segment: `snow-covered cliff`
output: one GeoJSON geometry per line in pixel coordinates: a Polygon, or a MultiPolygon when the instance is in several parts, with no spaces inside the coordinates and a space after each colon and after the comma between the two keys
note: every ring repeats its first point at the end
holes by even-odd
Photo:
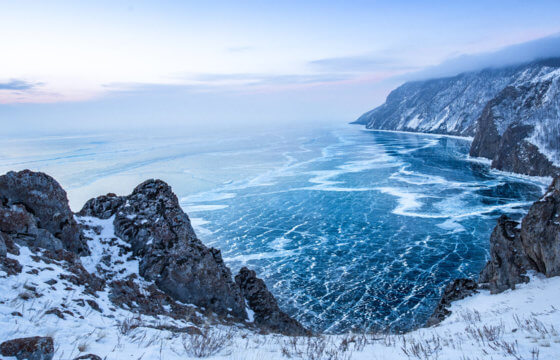
{"type": "Polygon", "coordinates": [[[355,123],[364,124],[370,129],[396,130],[470,136],[474,137],[470,156],[487,157],[493,161],[493,167],[503,170],[533,175],[547,176],[559,173],[560,159],[560,58],[535,61],[530,63],[497,69],[487,69],[475,72],[464,73],[453,77],[410,82],[403,85],[391,92],[384,104],[362,115],[355,123]]]}

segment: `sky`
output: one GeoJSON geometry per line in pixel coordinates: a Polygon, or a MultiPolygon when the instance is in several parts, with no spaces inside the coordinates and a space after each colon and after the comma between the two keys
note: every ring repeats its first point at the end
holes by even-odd
{"type": "Polygon", "coordinates": [[[477,68],[530,60],[539,56],[560,55],[560,1],[554,1],[330,1],[123,1],[0,1],[0,121],[5,132],[50,132],[77,130],[90,131],[108,128],[267,126],[271,124],[293,125],[303,122],[350,122],[364,112],[382,103],[389,92],[404,81],[433,76],[446,76],[477,68]]]}

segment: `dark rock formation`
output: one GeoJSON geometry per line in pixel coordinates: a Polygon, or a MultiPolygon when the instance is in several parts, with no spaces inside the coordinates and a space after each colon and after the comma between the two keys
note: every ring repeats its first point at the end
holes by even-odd
{"type": "Polygon", "coordinates": [[[535,270],[549,276],[560,276],[560,177],[556,177],[546,193],[539,201],[533,204],[524,218],[520,225],[504,217],[500,218],[491,238],[491,258],[482,272],[479,279],[480,284],[489,287],[492,293],[498,293],[508,289],[514,289],[516,284],[529,281],[525,273],[529,270],[535,270]]]}
{"type": "Polygon", "coordinates": [[[256,272],[243,267],[236,276],[235,280],[242,292],[250,307],[254,312],[254,323],[261,328],[286,335],[293,336],[299,336],[308,335],[311,333],[298,322],[280,310],[276,300],[267,288],[263,280],[256,277],[256,272]]]}
{"type": "Polygon", "coordinates": [[[453,301],[460,300],[477,292],[478,285],[473,279],[456,279],[445,287],[443,294],[438,305],[431,316],[427,321],[426,326],[432,326],[437,324],[444,320],[451,312],[447,309],[453,301]]]}
{"type": "Polygon", "coordinates": [[[7,235],[0,233],[0,257],[6,257],[7,255],[7,247],[5,238],[7,238],[7,235]]]}
{"type": "Polygon", "coordinates": [[[229,268],[224,264],[219,250],[205,247],[194,233],[188,217],[180,207],[176,196],[169,185],[160,180],[149,180],[136,187],[131,195],[124,197],[104,196],[88,201],[80,213],[105,218],[115,215],[115,234],[131,245],[133,255],[140,258],[139,272],[146,280],[153,280],[161,290],[180,301],[204,307],[222,315],[231,315],[238,319],[246,319],[245,305],[239,289],[233,281],[229,268]]]}
{"type": "Polygon", "coordinates": [[[187,319],[195,324],[200,322],[196,316],[194,308],[178,303],[168,295],[162,292],[153,285],[141,291],[139,285],[132,276],[124,280],[118,280],[114,281],[109,284],[110,288],[109,298],[113,304],[120,307],[128,310],[146,315],[153,315],[151,316],[163,315],[178,319],[187,319]]]}
{"type": "Polygon", "coordinates": [[[525,255],[522,244],[517,222],[510,220],[507,216],[503,215],[499,219],[491,235],[490,242],[490,259],[480,274],[479,281],[482,287],[486,287],[490,289],[491,293],[498,293],[508,289],[514,289],[516,284],[524,282],[528,282],[528,277],[525,275],[526,271],[534,268],[525,255]]]}
{"type": "Polygon", "coordinates": [[[528,213],[523,219],[521,225],[521,235],[523,249],[524,253],[536,270],[544,274],[548,277],[560,275],[560,177],[556,177],[548,189],[547,193],[538,201],[533,204],[528,213]]]}
{"type": "Polygon", "coordinates": [[[94,354],[86,354],[84,355],[79,356],[75,358],[73,359],[75,360],[101,360],[103,359],[99,356],[94,354]]]}
{"type": "Polygon", "coordinates": [[[19,360],[52,360],[54,353],[53,339],[50,337],[29,337],[27,338],[20,338],[6,341],[0,344],[0,353],[4,356],[10,356],[15,357],[19,360]]]}
{"type": "Polygon", "coordinates": [[[9,275],[16,275],[22,272],[22,268],[21,264],[17,261],[17,260],[9,258],[5,256],[4,257],[0,257],[0,270],[4,271],[5,272],[9,275]]]}
{"type": "Polygon", "coordinates": [[[66,193],[53,178],[45,174],[25,170],[18,172],[10,172],[0,177],[0,231],[9,234],[14,241],[23,243],[31,247],[39,247],[55,250],[63,248],[81,255],[88,254],[89,250],[85,241],[69,207],[66,193]]]}
{"type": "Polygon", "coordinates": [[[460,279],[447,286],[435,312],[427,322],[427,326],[437,324],[449,314],[449,310],[446,309],[452,301],[468,296],[478,288],[489,289],[492,294],[499,293],[509,289],[514,289],[517,284],[530,281],[526,273],[531,270],[539,272],[549,277],[560,275],[560,177],[556,177],[544,196],[533,204],[520,224],[511,220],[505,215],[500,217],[490,239],[490,258],[480,275],[478,281],[478,285],[471,280],[460,279]]]}
{"type": "MultiPolygon", "coordinates": [[[[486,105],[480,117],[477,121],[477,129],[469,152],[470,156],[487,158],[492,160],[492,167],[500,170],[535,176],[547,176],[560,174],[560,170],[545,156],[540,152],[538,147],[533,144],[528,140],[535,130],[535,125],[526,119],[531,117],[526,108],[522,105],[534,90],[521,87],[508,86],[486,105]]],[[[541,98],[545,92],[538,92],[541,98]]]]}
{"type": "MultiPolygon", "coordinates": [[[[493,106],[500,100],[492,99],[484,108],[481,115],[477,121],[477,129],[484,129],[484,131],[477,131],[474,136],[470,149],[469,156],[482,157],[492,160],[497,153],[497,149],[499,148],[501,139],[494,121],[493,106]]],[[[501,94],[508,94],[505,89],[501,94]]]]}
{"type": "Polygon", "coordinates": [[[519,125],[515,124],[508,127],[502,136],[496,155],[492,159],[492,167],[499,170],[534,176],[548,176],[560,174],[560,169],[552,164],[552,162],[539,152],[538,147],[528,141],[527,139],[533,131],[533,127],[529,125],[519,125]]]}
{"type": "Polygon", "coordinates": [[[5,246],[6,250],[6,252],[14,255],[18,255],[20,254],[18,246],[14,243],[12,239],[9,235],[4,233],[0,231],[0,243],[1,243],[5,246]]]}
{"type": "Polygon", "coordinates": [[[19,250],[13,243],[9,235],[5,234],[0,231],[0,270],[5,272],[9,275],[15,275],[21,273],[22,269],[21,264],[17,260],[6,257],[8,253],[19,255],[19,250]]]}
{"type": "Polygon", "coordinates": [[[71,273],[69,274],[60,274],[59,276],[62,280],[66,280],[77,286],[84,286],[85,288],[84,293],[95,294],[95,292],[103,290],[105,286],[105,281],[96,275],[90,273],[84,268],[78,255],[72,252],[61,249],[62,250],[52,251],[46,250],[41,253],[37,253],[31,257],[35,260],[40,260],[48,264],[52,263],[56,263],[71,273]]]}
{"type": "MultiPolygon", "coordinates": [[[[16,244],[28,246],[35,251],[31,256],[34,261],[61,266],[68,271],[57,276],[61,279],[83,288],[84,293],[94,295],[108,284],[110,289],[109,298],[116,305],[138,313],[153,315],[165,315],[176,318],[197,320],[192,307],[181,303],[192,304],[225,318],[238,321],[247,319],[245,299],[239,286],[234,282],[230,271],[223,261],[219,250],[206,247],[196,236],[188,218],[179,205],[178,199],[167,184],[160,180],[149,180],[141,184],[128,196],[105,195],[88,201],[79,214],[83,216],[92,216],[104,219],[114,218],[115,235],[129,244],[125,246],[115,238],[108,240],[107,244],[119,247],[119,256],[128,253],[133,258],[139,258],[139,275],[155,284],[141,289],[133,277],[115,280],[116,273],[111,270],[111,255],[104,255],[100,260],[105,266],[99,266],[97,275],[89,273],[83,266],[79,256],[89,253],[86,238],[82,233],[82,229],[99,234],[100,229],[86,224],[80,225],[76,222],[68,205],[66,194],[57,182],[47,175],[26,170],[17,173],[10,172],[0,177],[0,269],[10,275],[23,271],[21,265],[7,255],[20,253],[16,244]]],[[[280,311],[273,296],[265,288],[259,290],[259,296],[267,298],[266,306],[257,302],[261,324],[269,330],[302,335],[305,331],[301,325],[280,311]]],[[[52,308],[45,313],[63,318],[67,315],[74,315],[58,308],[52,308]]],[[[87,303],[92,309],[100,312],[104,310],[92,299],[81,300],[83,307],[87,303]]],[[[51,279],[46,282],[54,286],[58,280],[51,279]]],[[[253,293],[245,284],[244,294],[253,293]]],[[[194,331],[190,329],[175,329],[179,331],[194,331]]]]}
{"type": "Polygon", "coordinates": [[[88,200],[78,214],[80,216],[93,216],[102,219],[107,219],[114,215],[125,200],[125,197],[117,195],[113,193],[108,193],[110,194],[99,196],[99,197],[88,200]]]}

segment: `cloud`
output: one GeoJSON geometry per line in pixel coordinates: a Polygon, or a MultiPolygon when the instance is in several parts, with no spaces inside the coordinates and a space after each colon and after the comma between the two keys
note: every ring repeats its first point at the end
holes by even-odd
{"type": "Polygon", "coordinates": [[[371,72],[390,69],[392,70],[413,69],[414,67],[402,63],[399,59],[386,56],[364,55],[360,55],[356,56],[350,56],[327,58],[310,61],[308,65],[325,71],[342,72],[371,72]]]}
{"type": "Polygon", "coordinates": [[[406,80],[417,80],[429,78],[453,76],[463,72],[475,71],[487,68],[495,68],[519,64],[529,62],[534,60],[555,57],[560,57],[560,34],[556,34],[550,36],[530,41],[509,46],[496,51],[476,54],[466,54],[451,58],[438,65],[410,74],[403,76],[406,80]]]}
{"type": "Polygon", "coordinates": [[[270,74],[246,73],[237,73],[235,74],[201,74],[191,77],[192,80],[198,81],[210,84],[215,83],[231,82],[244,84],[249,86],[270,85],[283,85],[308,84],[343,81],[349,79],[350,76],[338,74],[280,74],[276,75],[270,74]]]}
{"type": "Polygon", "coordinates": [[[0,82],[0,90],[22,91],[29,90],[30,90],[36,87],[42,83],[35,83],[29,82],[22,80],[12,79],[7,82],[0,82]]]}

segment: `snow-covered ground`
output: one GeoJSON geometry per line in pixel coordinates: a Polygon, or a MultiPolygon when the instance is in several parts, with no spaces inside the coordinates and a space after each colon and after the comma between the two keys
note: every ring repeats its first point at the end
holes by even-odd
{"type": "MultiPolygon", "coordinates": [[[[58,276],[69,273],[61,264],[40,261],[28,248],[20,247],[20,255],[7,255],[19,261],[23,267],[22,274],[9,276],[0,271],[0,341],[27,336],[52,336],[55,343],[55,359],[72,359],[81,354],[94,353],[105,359],[187,359],[205,355],[212,359],[329,359],[388,359],[560,359],[560,335],[555,327],[560,323],[560,277],[548,278],[533,273],[528,284],[519,285],[516,290],[492,296],[486,291],[452,304],[452,315],[437,327],[422,329],[402,335],[368,334],[355,334],[294,338],[276,335],[257,334],[244,327],[220,325],[206,326],[164,316],[144,316],[115,306],[110,302],[107,291],[97,292],[97,296],[86,293],[84,286],[76,286],[58,276]],[[204,335],[189,335],[172,329],[182,329],[196,325],[204,335]],[[59,308],[62,317],[48,311],[59,308]],[[87,301],[96,301],[99,311],[87,301]],[[45,282],[53,279],[57,282],[50,285],[45,282]]],[[[81,222],[104,227],[97,233],[90,231],[92,255],[81,259],[86,269],[93,272],[100,271],[98,265],[120,277],[137,271],[137,262],[126,260],[108,240],[114,237],[111,219],[103,221],[91,218],[81,218],[81,222]],[[102,264],[103,254],[113,253],[113,267],[102,264]]]]}

